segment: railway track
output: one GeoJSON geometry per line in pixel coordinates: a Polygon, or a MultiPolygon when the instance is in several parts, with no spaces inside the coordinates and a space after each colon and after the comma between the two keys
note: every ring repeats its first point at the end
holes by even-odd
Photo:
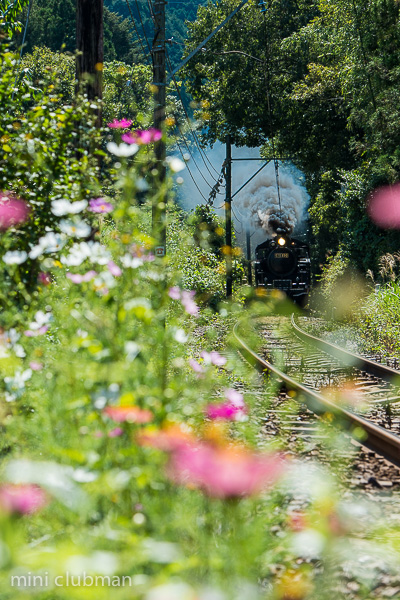
{"type": "MultiPolygon", "coordinates": [[[[354,439],[372,452],[376,452],[396,466],[400,466],[400,410],[395,405],[400,402],[398,391],[400,383],[400,373],[396,370],[362,357],[307,333],[297,323],[292,315],[291,325],[296,341],[286,339],[281,337],[274,341],[274,353],[281,353],[281,362],[285,362],[287,369],[279,368],[268,359],[254,352],[244,340],[240,322],[235,326],[234,335],[245,358],[261,372],[267,371],[273,374],[289,392],[294,392],[298,399],[303,400],[308,409],[308,414],[292,418],[292,423],[288,422],[284,425],[289,428],[294,424],[293,419],[300,422],[295,423],[297,434],[305,438],[313,433],[314,426],[311,413],[324,417],[346,429],[354,439]],[[354,410],[339,404],[320,391],[321,387],[341,386],[352,377],[353,389],[359,392],[368,401],[365,415],[358,414],[354,410]],[[304,353],[304,344],[311,345],[313,351],[304,353]]],[[[266,427],[274,428],[273,420],[268,419],[266,427]]],[[[279,401],[274,410],[279,412],[279,401]]]]}

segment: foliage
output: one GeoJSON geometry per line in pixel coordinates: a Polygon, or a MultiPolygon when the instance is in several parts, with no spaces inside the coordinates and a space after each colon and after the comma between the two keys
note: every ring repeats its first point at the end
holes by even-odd
{"type": "MultiPolygon", "coordinates": [[[[193,245],[193,228],[179,210],[169,209],[168,254],[164,260],[153,255],[159,232],[150,235],[151,212],[163,210],[175,176],[173,160],[165,180],[161,179],[150,138],[140,144],[119,144],[127,122],[114,123],[106,152],[92,151],[101,144],[93,127],[93,107],[79,96],[71,107],[49,86],[37,90],[24,79],[13,98],[16,57],[4,47],[0,57],[0,175],[3,189],[0,200],[1,257],[0,282],[2,309],[0,316],[0,600],[34,596],[40,600],[106,599],[111,595],[118,600],[243,600],[321,599],[334,597],[340,583],[334,566],[338,565],[367,596],[376,586],[369,567],[372,556],[380,568],[386,555],[399,566],[398,527],[380,519],[348,494],[343,500],[338,478],[305,460],[286,458],[286,437],[274,436],[272,442],[260,434],[270,398],[276,394],[276,384],[269,382],[266,393],[241,395],[238,384],[252,391],[260,383],[257,374],[238,354],[236,342],[228,340],[224,349],[213,324],[225,330],[244,313],[240,303],[219,303],[217,316],[205,305],[200,312],[196,290],[220,298],[220,259],[210,250],[193,245]],[[13,203],[22,198],[30,216],[5,218],[13,203]],[[106,181],[97,163],[98,156],[108,165],[106,181]],[[224,411],[229,418],[212,419],[211,414],[224,411]]],[[[240,335],[254,339],[256,317],[293,311],[278,296],[255,303],[240,324],[240,335]]],[[[349,442],[320,422],[320,437],[343,467],[349,442]]],[[[288,423],[297,417],[297,406],[287,410],[288,423]]]]}
{"type": "Polygon", "coordinates": [[[0,0],[0,28],[3,34],[12,35],[14,32],[18,32],[22,30],[22,25],[19,19],[21,11],[24,6],[28,4],[28,0],[0,0]]]}
{"type": "MultiPolygon", "coordinates": [[[[76,49],[76,8],[74,0],[35,0],[32,5],[29,20],[29,32],[27,36],[25,51],[32,52],[36,46],[48,48],[55,52],[62,50],[73,54],[76,49]]],[[[130,20],[124,19],[104,6],[104,53],[105,61],[111,61],[115,60],[130,63],[138,62],[138,55],[133,46],[132,28],[130,20]]],[[[22,38],[18,37],[14,40],[18,46],[21,42],[22,38]]]]}
{"type": "MultiPolygon", "coordinates": [[[[254,4],[249,3],[207,45],[207,50],[194,57],[185,69],[187,89],[202,106],[197,115],[204,120],[204,141],[211,143],[229,133],[236,144],[253,146],[264,145],[264,153],[270,156],[274,147],[277,155],[290,158],[305,174],[307,187],[311,197],[310,215],[315,244],[316,265],[323,263],[326,255],[344,248],[359,269],[375,268],[380,254],[395,249],[399,235],[382,235],[365,215],[365,197],[370,190],[379,185],[396,181],[400,175],[398,128],[399,104],[397,96],[400,58],[398,50],[399,28],[399,4],[394,0],[373,0],[351,3],[340,0],[321,0],[313,2],[296,2],[277,0],[270,3],[264,16],[254,4]]],[[[223,0],[216,5],[211,3],[199,9],[196,21],[189,24],[188,53],[236,6],[233,0],[223,0]]]]}

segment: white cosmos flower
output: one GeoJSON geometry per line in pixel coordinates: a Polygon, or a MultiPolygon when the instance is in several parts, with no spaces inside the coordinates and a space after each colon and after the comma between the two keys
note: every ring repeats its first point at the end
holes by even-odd
{"type": "Polygon", "coordinates": [[[121,259],[121,261],[124,267],[129,268],[137,268],[143,265],[144,263],[143,259],[136,257],[134,257],[129,254],[125,254],[121,259]]]}
{"type": "Polygon", "coordinates": [[[53,200],[51,203],[51,212],[56,216],[64,216],[68,214],[77,214],[81,212],[87,207],[88,203],[86,200],[78,201],[72,203],[65,199],[61,199],[59,200],[53,200]]]}
{"type": "Polygon", "coordinates": [[[5,263],[10,265],[13,264],[21,264],[27,260],[28,256],[28,254],[24,251],[9,251],[4,254],[2,258],[5,263]]]}
{"type": "Polygon", "coordinates": [[[29,257],[32,259],[36,258],[40,256],[44,253],[53,253],[58,251],[62,249],[65,244],[67,239],[65,235],[55,233],[51,231],[46,234],[47,235],[40,237],[38,245],[34,246],[29,253],[29,257]]]}
{"type": "Polygon", "coordinates": [[[170,168],[173,172],[177,173],[185,169],[185,163],[180,159],[177,157],[171,156],[166,158],[166,161],[170,168]]]}
{"type": "Polygon", "coordinates": [[[53,316],[51,312],[46,313],[42,311],[37,311],[34,317],[34,321],[30,323],[29,328],[32,330],[37,330],[44,326],[49,324],[53,319],[53,316]]]}
{"type": "Polygon", "coordinates": [[[82,220],[76,222],[69,220],[64,219],[60,221],[59,226],[62,232],[70,236],[79,238],[86,237],[91,233],[91,228],[89,224],[82,220]]]}
{"type": "Polygon", "coordinates": [[[119,144],[119,145],[114,142],[109,142],[107,145],[107,150],[111,153],[118,157],[128,157],[134,155],[139,150],[139,146],[136,144],[130,144],[130,145],[123,143],[119,144]]]}
{"type": "Polygon", "coordinates": [[[83,242],[77,243],[72,246],[68,255],[61,257],[61,262],[67,266],[79,266],[88,258],[93,264],[106,265],[111,260],[111,256],[107,249],[98,242],[90,241],[88,242],[83,242]]]}
{"type": "Polygon", "coordinates": [[[11,402],[22,396],[22,394],[25,389],[25,382],[29,380],[33,374],[31,369],[24,370],[26,371],[17,370],[13,377],[5,377],[4,382],[6,386],[6,392],[5,397],[7,402],[11,402]]]}

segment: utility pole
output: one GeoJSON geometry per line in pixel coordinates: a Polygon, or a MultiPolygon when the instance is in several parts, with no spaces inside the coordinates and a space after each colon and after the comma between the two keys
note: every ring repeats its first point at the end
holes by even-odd
{"type": "Polygon", "coordinates": [[[225,217],[226,239],[225,247],[226,265],[226,294],[227,298],[231,298],[232,294],[232,212],[231,208],[232,197],[231,199],[232,191],[232,164],[231,143],[230,136],[226,135],[226,148],[225,171],[226,188],[225,207],[225,217]]]}
{"type": "MultiPolygon", "coordinates": [[[[154,128],[164,131],[166,99],[166,44],[165,7],[167,3],[165,0],[154,0],[154,37],[152,47],[153,69],[153,85],[155,90],[154,99],[154,128]]],[[[165,164],[166,154],[166,145],[164,135],[163,138],[155,143],[155,152],[157,175],[157,188],[154,195],[152,210],[152,223],[153,237],[156,241],[155,254],[160,257],[165,256],[166,250],[166,205],[167,201],[166,186],[166,168],[165,164]]]]}
{"type": "MultiPolygon", "coordinates": [[[[103,48],[103,0],[77,0],[77,15],[76,20],[77,48],[78,52],[76,66],[77,78],[78,82],[84,81],[84,90],[90,100],[102,100],[104,51],[103,48]]],[[[97,112],[97,127],[101,127],[102,114],[100,105],[97,112]]]]}
{"type": "Polygon", "coordinates": [[[246,235],[247,265],[247,277],[248,283],[251,287],[252,285],[252,274],[251,253],[251,235],[249,230],[246,231],[246,235]]]}

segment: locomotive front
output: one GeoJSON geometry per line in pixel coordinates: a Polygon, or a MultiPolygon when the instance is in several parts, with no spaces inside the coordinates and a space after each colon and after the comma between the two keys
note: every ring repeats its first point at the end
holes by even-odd
{"type": "Polygon", "coordinates": [[[255,272],[256,286],[268,289],[278,289],[283,291],[291,298],[303,306],[306,302],[310,287],[310,261],[309,248],[307,244],[297,239],[292,238],[287,235],[278,235],[274,238],[266,241],[256,247],[255,254],[255,272]]]}

